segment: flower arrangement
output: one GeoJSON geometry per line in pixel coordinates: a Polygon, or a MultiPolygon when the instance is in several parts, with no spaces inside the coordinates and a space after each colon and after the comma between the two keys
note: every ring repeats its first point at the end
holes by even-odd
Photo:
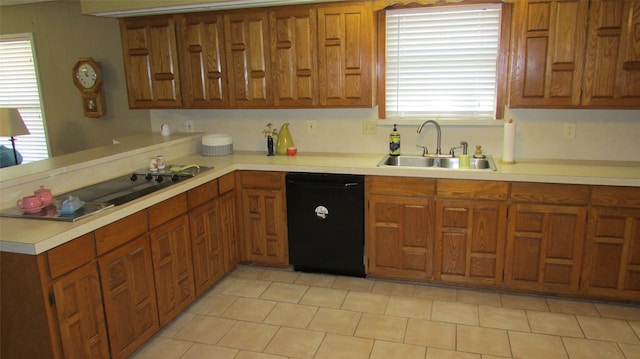
{"type": "Polygon", "coordinates": [[[276,129],[274,128],[272,123],[268,123],[265,127],[265,128],[262,132],[265,136],[265,138],[273,138],[277,136],[278,134],[276,129]]]}

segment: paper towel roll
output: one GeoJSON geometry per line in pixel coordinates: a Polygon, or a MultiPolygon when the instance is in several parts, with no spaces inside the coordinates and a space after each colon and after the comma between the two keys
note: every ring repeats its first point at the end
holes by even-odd
{"type": "Polygon", "coordinates": [[[503,150],[502,163],[509,164],[515,164],[514,154],[515,152],[515,146],[516,124],[511,120],[510,120],[504,124],[503,150]]]}

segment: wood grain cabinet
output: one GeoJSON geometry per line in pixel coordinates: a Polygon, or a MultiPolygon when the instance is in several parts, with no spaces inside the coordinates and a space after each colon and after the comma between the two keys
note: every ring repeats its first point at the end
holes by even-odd
{"type": "Polygon", "coordinates": [[[507,247],[505,281],[507,287],[546,292],[577,294],[579,289],[579,281],[582,265],[585,235],[587,207],[589,202],[589,186],[534,183],[513,183],[512,186],[507,237],[507,247]]]}
{"type": "Polygon", "coordinates": [[[504,265],[504,245],[507,214],[507,203],[509,184],[505,182],[490,181],[438,180],[436,208],[436,236],[435,277],[439,281],[491,285],[501,284],[504,265]]]}
{"type": "Polygon", "coordinates": [[[622,299],[640,301],[640,188],[593,186],[592,191],[592,206],[589,211],[588,230],[585,253],[584,267],[582,278],[584,292],[588,295],[616,299],[622,299]]]}
{"type": "Polygon", "coordinates": [[[366,213],[365,218],[367,275],[378,277],[419,280],[432,279],[433,275],[435,216],[435,180],[429,179],[373,176],[367,176],[365,184],[366,190],[366,213]]]}
{"type": "Polygon", "coordinates": [[[219,229],[224,251],[225,266],[224,264],[225,273],[231,271],[240,261],[240,253],[241,247],[239,239],[238,218],[236,199],[236,187],[235,174],[231,173],[218,178],[218,186],[220,195],[219,200],[219,229]]]}
{"type": "Polygon", "coordinates": [[[511,93],[509,102],[511,107],[603,108],[640,108],[640,56],[636,50],[640,44],[640,37],[635,29],[639,26],[640,3],[635,2],[612,0],[593,1],[571,0],[530,0],[517,2],[513,37],[516,42],[512,56],[511,93]]]}
{"type": "Polygon", "coordinates": [[[254,263],[275,266],[287,267],[288,263],[288,244],[286,214],[285,173],[281,172],[239,171],[238,178],[240,189],[240,205],[241,239],[245,247],[244,260],[254,263]]]}
{"type": "Polygon", "coordinates": [[[178,108],[182,106],[180,78],[176,37],[176,26],[174,16],[160,16],[120,19],[120,25],[128,98],[130,108],[178,108]]]}

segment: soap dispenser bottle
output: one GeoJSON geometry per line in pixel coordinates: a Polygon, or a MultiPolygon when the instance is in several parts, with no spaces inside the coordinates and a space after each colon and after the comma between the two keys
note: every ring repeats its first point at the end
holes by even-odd
{"type": "Polygon", "coordinates": [[[400,154],[400,141],[401,137],[400,134],[397,129],[397,125],[395,123],[392,131],[389,136],[389,154],[393,156],[399,156],[400,154]]]}

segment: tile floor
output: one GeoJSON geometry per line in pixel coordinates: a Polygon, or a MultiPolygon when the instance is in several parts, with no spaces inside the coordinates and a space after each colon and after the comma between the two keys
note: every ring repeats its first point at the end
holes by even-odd
{"type": "Polygon", "coordinates": [[[258,267],[240,266],[189,307],[134,354],[133,358],[172,359],[210,358],[223,359],[329,358],[474,359],[507,358],[640,359],[640,306],[619,305],[608,303],[571,300],[552,297],[530,296],[417,284],[398,283],[380,280],[303,273],[258,267]]]}

